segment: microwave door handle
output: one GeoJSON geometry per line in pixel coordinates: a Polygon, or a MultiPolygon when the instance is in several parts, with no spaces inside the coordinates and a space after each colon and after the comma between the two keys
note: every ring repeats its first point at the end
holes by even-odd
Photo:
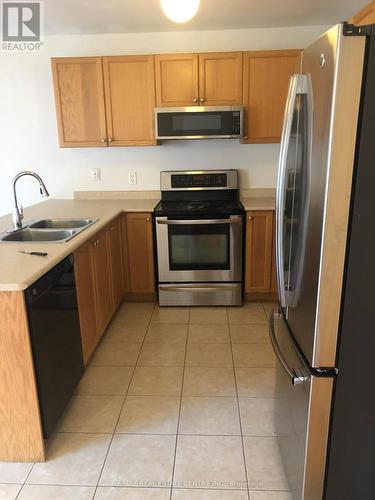
{"type": "Polygon", "coordinates": [[[175,220],[157,219],[157,224],[168,225],[191,225],[226,224],[238,224],[242,223],[242,216],[233,216],[228,219],[208,219],[186,220],[175,220]]]}
{"type": "Polygon", "coordinates": [[[270,319],[269,326],[269,334],[272,346],[275,354],[282,367],[289,378],[293,386],[307,382],[309,378],[302,375],[298,376],[294,369],[290,368],[287,362],[284,357],[280,347],[277,341],[274,324],[274,320],[277,319],[282,318],[281,314],[273,312],[270,319]]]}
{"type": "Polygon", "coordinates": [[[286,191],[287,165],[288,155],[289,150],[296,98],[297,94],[301,93],[305,90],[306,84],[305,80],[307,76],[294,74],[291,78],[285,109],[280,152],[277,182],[276,197],[276,260],[277,278],[280,306],[287,307],[285,289],[284,266],[284,235],[283,231],[286,191]]]}

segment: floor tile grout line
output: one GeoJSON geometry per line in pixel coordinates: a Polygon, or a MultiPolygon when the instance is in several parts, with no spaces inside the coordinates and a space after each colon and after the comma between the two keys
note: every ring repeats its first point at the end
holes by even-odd
{"type": "Polygon", "coordinates": [[[191,307],[189,307],[188,321],[188,325],[185,346],[185,352],[183,369],[182,374],[182,381],[181,386],[180,401],[178,414],[176,434],[175,447],[173,460],[172,473],[171,481],[170,496],[170,500],[172,500],[173,492],[173,488],[175,473],[178,441],[181,413],[183,396],[183,392],[185,375],[185,369],[187,353],[188,340],[189,336],[190,321],[191,313],[191,307]]]}
{"type": "Polygon", "coordinates": [[[15,498],[15,500],[17,500],[19,497],[22,491],[26,485],[26,483],[32,472],[35,465],[35,462],[34,462],[24,481],[22,484],[22,485],[15,498]]]}
{"type": "MultiPolygon", "coordinates": [[[[250,495],[250,487],[248,473],[248,469],[246,460],[243,431],[241,416],[239,400],[239,395],[238,391],[236,373],[236,369],[233,349],[231,333],[230,335],[230,344],[232,356],[233,366],[233,373],[235,386],[237,406],[241,438],[243,459],[245,472],[247,491],[248,500],[251,500],[250,495]]],[[[228,307],[227,308],[228,326],[230,331],[230,325],[228,307]]]]}
{"type": "Polygon", "coordinates": [[[152,318],[154,311],[155,311],[156,303],[154,303],[147,326],[145,334],[143,338],[136,362],[130,379],[126,393],[124,397],[122,405],[110,440],[100,472],[98,478],[93,497],[93,499],[95,498],[99,485],[102,476],[108,457],[113,441],[116,435],[116,429],[118,425],[125,403],[134,375],[140,355],[152,318]]]}

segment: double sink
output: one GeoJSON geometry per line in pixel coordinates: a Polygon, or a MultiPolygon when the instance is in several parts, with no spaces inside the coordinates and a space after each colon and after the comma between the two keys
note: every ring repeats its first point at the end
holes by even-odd
{"type": "Polygon", "coordinates": [[[42,219],[30,222],[20,229],[0,235],[0,242],[56,242],[63,243],[68,241],[88,227],[95,223],[99,219],[79,218],[69,219],[60,218],[56,219],[42,219]]]}

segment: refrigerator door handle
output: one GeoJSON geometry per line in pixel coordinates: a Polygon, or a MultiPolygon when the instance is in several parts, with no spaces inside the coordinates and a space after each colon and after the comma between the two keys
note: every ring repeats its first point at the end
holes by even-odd
{"type": "Polygon", "coordinates": [[[284,241],[283,226],[285,206],[287,170],[287,165],[295,106],[296,98],[298,94],[307,93],[307,75],[296,74],[291,77],[285,109],[280,152],[277,182],[276,197],[276,264],[279,299],[281,307],[287,307],[284,271],[284,241]]]}
{"type": "Polygon", "coordinates": [[[302,376],[298,376],[294,369],[290,368],[285,359],[278,344],[275,333],[274,323],[274,319],[279,319],[277,318],[283,317],[279,313],[273,312],[270,319],[269,326],[269,333],[272,346],[276,356],[284,370],[290,379],[293,386],[304,383],[309,381],[309,377],[302,376]]]}

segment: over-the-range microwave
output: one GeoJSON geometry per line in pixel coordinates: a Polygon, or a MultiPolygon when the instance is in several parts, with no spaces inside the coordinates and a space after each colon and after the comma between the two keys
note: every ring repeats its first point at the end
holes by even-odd
{"type": "Polygon", "coordinates": [[[243,106],[193,106],[191,107],[164,107],[155,109],[155,122],[156,138],[160,140],[186,139],[231,138],[239,138],[243,136],[243,106]]]}

